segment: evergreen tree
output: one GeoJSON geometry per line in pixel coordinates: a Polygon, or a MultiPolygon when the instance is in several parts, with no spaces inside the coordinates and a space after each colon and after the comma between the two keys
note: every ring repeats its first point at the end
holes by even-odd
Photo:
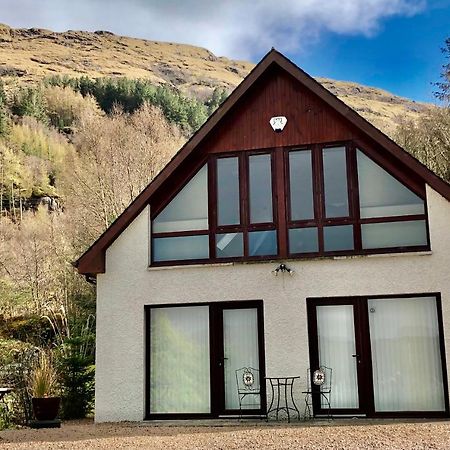
{"type": "Polygon", "coordinates": [[[223,102],[228,96],[226,89],[222,88],[215,88],[211,96],[207,101],[205,104],[208,110],[208,115],[211,115],[223,102]]]}
{"type": "Polygon", "coordinates": [[[46,105],[41,90],[33,87],[29,87],[27,88],[22,88],[14,97],[12,112],[19,116],[30,116],[35,118],[39,121],[46,124],[50,123],[46,111],[46,105]]]}

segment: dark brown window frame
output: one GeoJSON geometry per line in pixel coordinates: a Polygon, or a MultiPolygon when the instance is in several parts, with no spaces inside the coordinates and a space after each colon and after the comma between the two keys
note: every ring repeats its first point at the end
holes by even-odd
{"type": "MultiPolygon", "coordinates": [[[[362,356],[362,361],[357,367],[359,403],[359,409],[333,409],[333,414],[337,415],[362,414],[369,418],[418,417],[422,418],[441,417],[450,417],[448,378],[445,345],[445,338],[442,311],[442,300],[440,292],[422,292],[418,293],[386,294],[351,296],[327,297],[310,297],[306,298],[309,349],[309,358],[311,367],[319,367],[319,360],[316,307],[330,305],[354,305],[354,324],[356,353],[362,356]],[[439,344],[445,404],[445,411],[411,411],[389,412],[375,412],[373,389],[372,355],[370,337],[368,310],[368,300],[375,299],[381,299],[390,300],[400,298],[414,298],[416,297],[434,297],[436,301],[436,307],[439,336],[439,344]]],[[[314,414],[327,415],[328,411],[321,408],[319,396],[314,396],[313,401],[314,414]]]]}
{"type": "MultiPolygon", "coordinates": [[[[225,405],[224,374],[222,366],[218,363],[224,360],[223,336],[222,321],[218,316],[219,312],[228,309],[235,309],[256,308],[257,312],[258,344],[258,349],[260,376],[260,380],[264,380],[266,372],[264,328],[264,302],[260,299],[253,300],[239,300],[208,302],[154,304],[144,305],[145,325],[145,413],[144,420],[181,419],[217,418],[224,415],[234,416],[240,413],[239,410],[226,410],[225,405]],[[210,413],[152,413],[150,406],[150,366],[151,360],[150,355],[151,341],[150,330],[151,310],[158,308],[185,307],[194,307],[197,306],[207,306],[209,310],[209,333],[210,355],[210,405],[211,409],[210,413]]],[[[251,416],[253,415],[262,416],[267,409],[266,399],[267,400],[265,383],[261,383],[261,409],[247,409],[244,414],[251,416]]]]}
{"type": "MultiPolygon", "coordinates": [[[[306,145],[244,151],[227,152],[207,155],[196,167],[195,172],[199,170],[204,164],[208,164],[208,230],[204,230],[158,233],[151,233],[152,250],[151,266],[164,266],[253,261],[273,261],[283,259],[303,259],[325,257],[417,252],[430,250],[429,224],[425,183],[414,179],[394,163],[387,160],[368,144],[357,141],[341,141],[306,145]],[[360,218],[358,177],[356,153],[357,149],[361,151],[393,177],[409,188],[424,201],[425,214],[369,218],[360,218]],[[395,222],[424,220],[426,225],[427,244],[418,246],[403,246],[369,249],[362,249],[361,228],[362,224],[395,222]],[[346,154],[347,188],[348,196],[349,215],[345,217],[326,218],[325,213],[323,158],[323,149],[344,147],[346,154]],[[289,167],[289,152],[311,150],[313,186],[314,219],[291,221],[291,213],[289,167]],[[271,154],[272,180],[273,221],[267,223],[251,224],[249,206],[249,156],[262,154],[271,154]],[[238,157],[239,176],[240,225],[217,225],[217,159],[238,157]],[[195,235],[209,235],[209,259],[200,259],[153,261],[153,239],[165,237],[197,236],[195,235]],[[352,225],[353,229],[353,250],[324,251],[324,226],[352,225]],[[306,228],[317,227],[319,251],[306,253],[289,253],[289,230],[306,228]],[[249,256],[248,233],[252,231],[267,231],[275,230],[277,234],[277,255],[249,256]],[[234,232],[243,234],[244,257],[216,257],[216,235],[234,232]]],[[[187,177],[172,193],[167,201],[151,214],[152,221],[189,181],[192,177],[187,177]]]]}

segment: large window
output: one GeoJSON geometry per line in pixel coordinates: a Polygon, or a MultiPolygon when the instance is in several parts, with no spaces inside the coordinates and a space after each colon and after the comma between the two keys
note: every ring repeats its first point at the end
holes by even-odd
{"type": "Polygon", "coordinates": [[[358,149],[357,154],[357,162],[359,186],[359,191],[362,243],[362,248],[367,249],[422,246],[427,244],[427,227],[425,213],[425,205],[422,199],[403,184],[388,173],[358,149]]]}
{"type": "Polygon", "coordinates": [[[260,415],[266,410],[265,397],[265,383],[259,384],[265,375],[262,318],[263,314],[262,301],[233,301],[197,304],[146,306],[146,418],[166,418],[183,415],[211,417],[230,414],[235,415],[239,407],[236,386],[236,371],[245,367],[255,368],[254,388],[261,388],[261,396],[249,396],[242,401],[242,412],[253,415],[260,415]]]}
{"type": "Polygon", "coordinates": [[[411,179],[396,168],[384,168],[369,153],[350,144],[336,145],[313,145],[306,148],[278,149],[262,152],[245,152],[211,155],[208,160],[152,218],[152,264],[188,263],[212,261],[273,259],[280,258],[422,250],[429,249],[424,184],[411,179]]]}
{"type": "Polygon", "coordinates": [[[273,255],[277,255],[277,233],[274,218],[274,196],[272,182],[272,169],[273,165],[271,153],[243,154],[236,156],[228,156],[215,158],[210,162],[215,169],[212,183],[215,187],[215,194],[210,198],[211,208],[218,213],[212,214],[213,220],[211,228],[215,244],[215,255],[216,259],[229,258],[241,258],[250,257],[259,258],[273,255]]]}
{"type": "Polygon", "coordinates": [[[152,251],[152,258],[154,262],[185,260],[205,259],[209,258],[208,215],[208,191],[207,187],[208,173],[206,163],[154,219],[152,223],[153,240],[152,251]]]}

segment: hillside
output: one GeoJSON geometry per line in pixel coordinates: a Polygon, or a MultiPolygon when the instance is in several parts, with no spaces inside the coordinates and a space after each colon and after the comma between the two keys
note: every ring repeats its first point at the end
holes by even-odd
{"type": "MultiPolygon", "coordinates": [[[[206,49],[188,45],[151,41],[120,36],[106,31],[85,32],[71,30],[61,33],[43,29],[15,29],[0,24],[0,78],[7,79],[12,76],[17,77],[24,82],[32,82],[56,74],[74,77],[87,76],[92,78],[103,77],[115,77],[144,78],[156,84],[170,84],[184,92],[203,100],[217,87],[224,87],[229,91],[233,89],[253,67],[252,62],[236,61],[223,57],[218,57],[206,49]]],[[[379,128],[391,135],[400,119],[416,118],[419,112],[428,106],[376,88],[364,86],[356,83],[319,78],[321,83],[379,128]]]]}

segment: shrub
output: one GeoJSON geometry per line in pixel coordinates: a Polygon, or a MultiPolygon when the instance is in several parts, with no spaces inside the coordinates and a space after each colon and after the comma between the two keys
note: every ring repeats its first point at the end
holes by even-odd
{"type": "Polygon", "coordinates": [[[53,364],[53,361],[50,353],[45,351],[41,351],[31,370],[29,377],[29,386],[30,394],[35,398],[42,398],[55,396],[57,392],[57,388],[58,378],[57,373],[53,364]]]}
{"type": "Polygon", "coordinates": [[[22,424],[27,424],[32,416],[31,398],[28,387],[28,377],[30,373],[38,352],[37,348],[23,342],[10,340],[0,340],[0,383],[4,386],[10,386],[15,389],[7,398],[8,406],[10,411],[9,416],[9,423],[2,424],[8,427],[11,423],[22,424]]]}
{"type": "Polygon", "coordinates": [[[93,356],[84,353],[81,349],[83,346],[83,338],[79,337],[66,340],[62,347],[58,363],[59,370],[62,401],[62,416],[66,419],[77,419],[86,417],[92,410],[94,402],[94,386],[95,368],[93,364],[93,356]]]}

